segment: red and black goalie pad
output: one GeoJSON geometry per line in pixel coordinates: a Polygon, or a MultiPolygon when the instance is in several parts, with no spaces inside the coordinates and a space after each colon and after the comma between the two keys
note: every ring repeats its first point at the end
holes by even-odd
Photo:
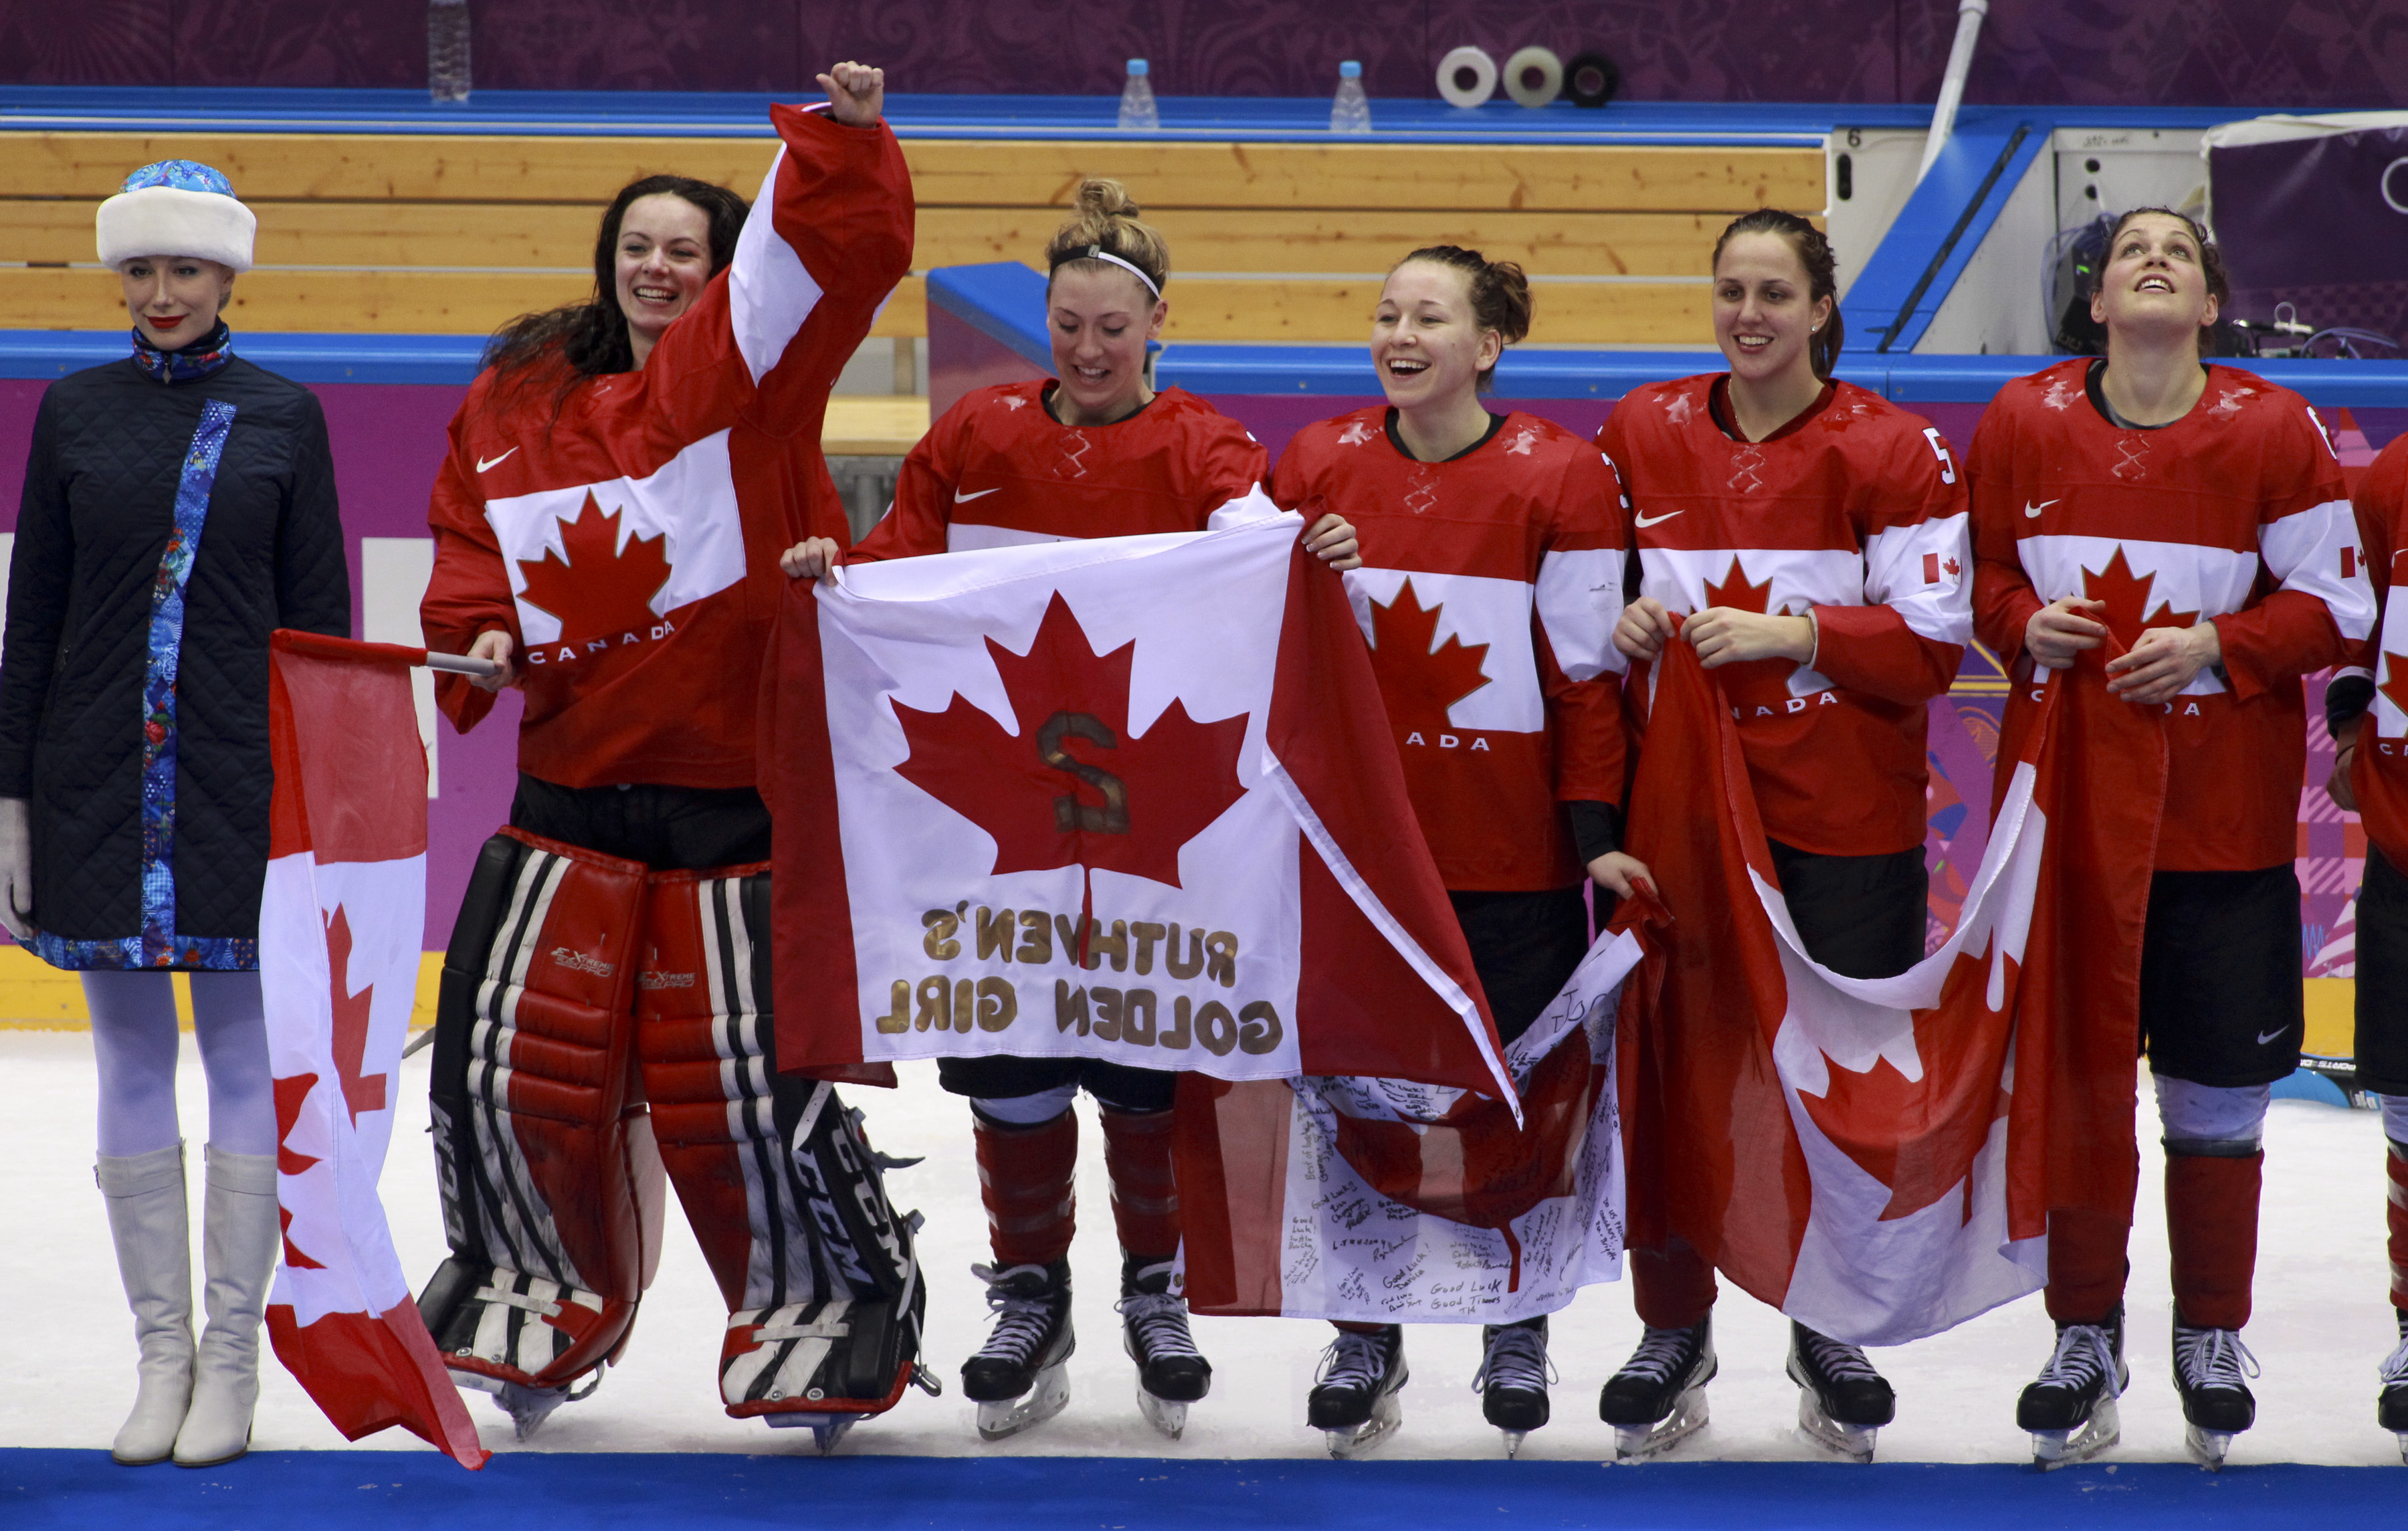
{"type": "Polygon", "coordinates": [[[481,850],[442,966],[431,1090],[439,1193],[451,1252],[418,1304],[451,1368],[532,1387],[563,1387],[613,1357],[623,1345],[658,1258],[663,1199],[660,1164],[635,1075],[631,1005],[645,867],[509,828],[481,850]]]}
{"type": "Polygon", "coordinates": [[[635,983],[642,1076],[663,1159],[730,1311],[721,1364],[724,1400],[731,1415],[881,1412],[896,1402],[917,1362],[924,1298],[911,1246],[912,1219],[896,1217],[885,1196],[879,1160],[830,1085],[779,1073],[769,970],[769,879],[764,866],[653,874],[648,888],[644,943],[635,983]]]}

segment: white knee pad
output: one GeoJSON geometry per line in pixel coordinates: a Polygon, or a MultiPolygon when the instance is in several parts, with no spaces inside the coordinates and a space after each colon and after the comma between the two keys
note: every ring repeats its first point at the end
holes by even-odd
{"type": "Polygon", "coordinates": [[[2164,1139],[2170,1150],[2197,1152],[2254,1152],[2262,1136],[2262,1125],[2271,1098],[2272,1086],[2214,1087],[2158,1075],[2154,1078],[2164,1139]]]}
{"type": "Polygon", "coordinates": [[[2386,1095],[2374,1097],[2379,1101],[2386,1138],[2394,1142],[2408,1143],[2408,1095],[2386,1095]]]}
{"type": "Polygon", "coordinates": [[[972,1101],[975,1111],[990,1121],[1012,1126],[1033,1126],[1051,1122],[1071,1109],[1080,1086],[1073,1082],[1031,1095],[1001,1098],[979,1098],[972,1101]]]}

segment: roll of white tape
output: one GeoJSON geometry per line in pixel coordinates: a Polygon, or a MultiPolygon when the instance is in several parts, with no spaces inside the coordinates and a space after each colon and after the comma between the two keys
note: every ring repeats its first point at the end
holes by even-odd
{"type": "Polygon", "coordinates": [[[1524,107],[1536,109],[1551,104],[1560,94],[1564,80],[1564,66],[1557,54],[1546,48],[1535,45],[1523,48],[1511,55],[1504,65],[1502,82],[1509,96],[1524,107]]]}
{"type": "Polygon", "coordinates": [[[1441,58],[1436,77],[1439,93],[1449,105],[1460,108],[1474,108],[1486,103],[1495,92],[1499,76],[1494,58],[1478,47],[1468,45],[1454,49],[1441,58]]]}

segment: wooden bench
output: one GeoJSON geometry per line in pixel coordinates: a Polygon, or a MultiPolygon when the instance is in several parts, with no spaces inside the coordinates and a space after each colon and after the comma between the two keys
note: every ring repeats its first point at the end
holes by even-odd
{"type": "MultiPolygon", "coordinates": [[[[920,207],[916,269],[1009,259],[1037,265],[1083,175],[1122,179],[1173,243],[1171,339],[1359,341],[1385,267],[1412,246],[1448,241],[1524,262],[1539,285],[1533,341],[1564,344],[1687,344],[1707,338],[1706,261],[1713,236],[1734,212],[1767,205],[1818,211],[1825,204],[1823,154],[1808,148],[906,139],[920,207]]],[[[483,335],[519,313],[572,300],[587,290],[597,209],[635,175],[673,169],[753,194],[771,157],[767,138],[25,132],[7,136],[11,168],[0,192],[0,328],[105,328],[119,299],[112,277],[93,267],[92,218],[101,193],[136,165],[177,155],[220,166],[261,218],[257,268],[237,286],[233,321],[255,330],[483,335]]],[[[901,337],[925,334],[924,283],[915,275],[899,289],[872,335],[901,337]]]]}

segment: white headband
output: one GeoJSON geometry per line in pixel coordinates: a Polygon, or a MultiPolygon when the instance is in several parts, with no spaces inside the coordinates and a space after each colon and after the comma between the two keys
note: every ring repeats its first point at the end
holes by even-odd
{"type": "Polygon", "coordinates": [[[1070,258],[1099,260],[1120,267],[1135,275],[1158,301],[1162,296],[1161,290],[1154,280],[1137,265],[1114,254],[1105,251],[1098,245],[1090,245],[1082,254],[1070,258]]]}

